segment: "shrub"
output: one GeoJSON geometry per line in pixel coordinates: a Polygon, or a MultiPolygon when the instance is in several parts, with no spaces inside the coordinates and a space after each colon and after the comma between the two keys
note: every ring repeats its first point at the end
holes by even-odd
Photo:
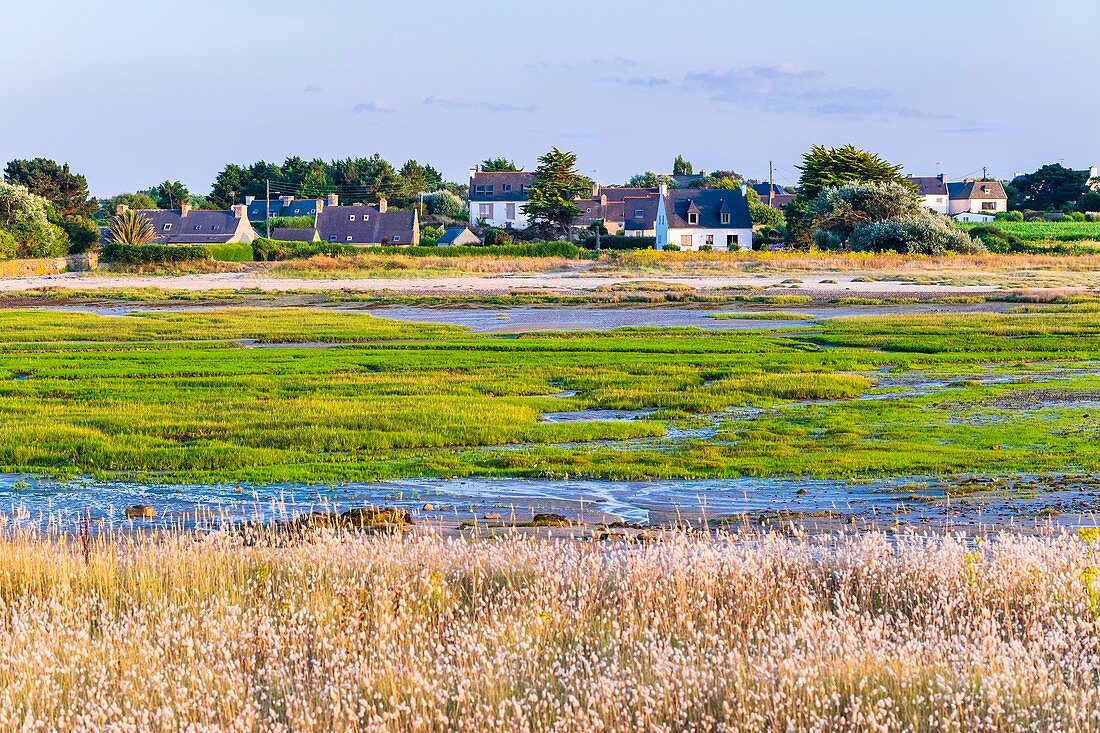
{"type": "Polygon", "coordinates": [[[995,219],[999,221],[1005,221],[1024,222],[1024,216],[1023,212],[1017,211],[1005,211],[1003,212],[999,212],[995,215],[995,219]]]}
{"type": "Polygon", "coordinates": [[[495,245],[472,245],[448,247],[424,246],[373,246],[351,245],[321,242],[281,242],[262,238],[253,242],[252,247],[256,261],[278,261],[308,258],[319,255],[332,257],[371,254],[391,255],[456,257],[461,256],[560,257],[577,259],[582,251],[575,245],[565,241],[523,244],[495,245]]]}
{"type": "Polygon", "coordinates": [[[8,260],[16,258],[17,254],[17,243],[14,235],[8,231],[0,229],[0,260],[8,260]]]}
{"type": "Polygon", "coordinates": [[[97,224],[89,218],[76,216],[77,217],[64,217],[58,220],[57,224],[67,235],[69,242],[69,253],[80,253],[96,250],[99,246],[100,233],[97,224]]]}
{"type": "Polygon", "coordinates": [[[849,244],[853,251],[870,251],[874,252],[891,251],[912,254],[938,255],[950,252],[963,253],[981,252],[985,250],[981,242],[976,242],[965,232],[952,226],[946,219],[929,215],[886,220],[873,223],[857,228],[850,237],[849,244]]]}
{"type": "Polygon", "coordinates": [[[463,201],[455,194],[446,190],[441,190],[424,196],[424,202],[428,212],[434,215],[454,219],[460,217],[463,210],[463,201]]]}
{"type": "Polygon", "coordinates": [[[989,251],[1002,254],[1013,253],[1020,253],[1026,251],[1026,243],[1019,237],[999,227],[987,225],[978,225],[967,230],[971,237],[980,240],[989,251]]]}
{"type": "Polygon", "coordinates": [[[512,235],[503,229],[494,227],[489,229],[483,238],[484,244],[489,246],[510,244],[514,241],[512,235]]]}
{"type": "Polygon", "coordinates": [[[61,229],[49,221],[48,210],[48,201],[31,193],[27,188],[0,180],[0,228],[6,229],[16,242],[16,256],[26,258],[53,257],[66,255],[69,243],[68,237],[61,229]]]}
{"type": "MultiPolygon", "coordinates": [[[[608,235],[600,237],[600,245],[601,249],[613,250],[626,250],[651,249],[655,247],[656,241],[656,237],[633,237],[618,235],[608,235]]],[[[594,249],[596,245],[596,239],[594,235],[585,237],[583,242],[583,246],[588,249],[594,249]]]]}
{"type": "Polygon", "coordinates": [[[245,262],[253,260],[253,251],[251,246],[243,243],[202,245],[170,245],[150,244],[136,245],[112,243],[105,246],[102,253],[102,260],[109,262],[134,265],[172,264],[205,260],[213,260],[231,262],[245,262]]]}
{"type": "Polygon", "coordinates": [[[680,246],[673,243],[668,243],[664,248],[665,251],[674,251],[672,252],[680,251],[680,246]]]}
{"type": "Polygon", "coordinates": [[[314,229],[315,221],[313,216],[279,216],[270,218],[270,227],[273,229],[280,228],[314,229]]]}

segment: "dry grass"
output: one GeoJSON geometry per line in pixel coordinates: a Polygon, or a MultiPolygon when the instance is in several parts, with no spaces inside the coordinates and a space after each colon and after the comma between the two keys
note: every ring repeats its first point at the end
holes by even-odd
{"type": "Polygon", "coordinates": [[[335,256],[317,255],[305,260],[290,260],[273,264],[260,270],[277,277],[300,278],[424,277],[469,274],[536,273],[562,270],[576,265],[576,261],[552,257],[510,257],[488,256],[465,257],[396,255],[392,254],[363,254],[348,256],[335,256]]]}
{"type": "Polygon", "coordinates": [[[511,539],[471,542],[426,535],[405,537],[326,535],[296,546],[247,545],[228,535],[197,540],[178,535],[98,540],[84,554],[79,541],[24,536],[0,540],[0,730],[480,731],[921,730],[1063,730],[1092,728],[1100,716],[1100,643],[1092,546],[1076,536],[1033,538],[1006,535],[973,548],[961,539],[872,534],[817,540],[768,536],[755,543],[678,536],[647,546],[511,539]]]}

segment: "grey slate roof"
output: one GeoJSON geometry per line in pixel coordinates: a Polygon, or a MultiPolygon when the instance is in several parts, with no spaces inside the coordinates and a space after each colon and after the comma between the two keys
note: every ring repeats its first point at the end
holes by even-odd
{"type": "Polygon", "coordinates": [[[471,242],[475,240],[480,242],[480,239],[467,227],[457,227],[448,229],[437,239],[437,245],[452,245],[462,236],[469,233],[469,237],[463,237],[466,239],[473,238],[471,242]]]}
{"type": "Polygon", "coordinates": [[[924,196],[948,196],[948,190],[945,176],[942,174],[938,176],[908,176],[909,180],[917,184],[919,195],[924,196]]]}
{"type": "MultiPolygon", "coordinates": [[[[271,217],[286,216],[312,216],[316,214],[317,206],[317,199],[296,199],[285,205],[281,199],[276,198],[267,202],[271,217]]],[[[252,202],[248,207],[248,218],[252,221],[265,221],[265,200],[259,199],[252,202]]]]}
{"type": "Polygon", "coordinates": [[[315,241],[317,235],[317,231],[311,228],[307,229],[297,228],[278,228],[271,231],[271,239],[278,241],[297,242],[311,242],[315,241]]]}
{"type": "Polygon", "coordinates": [[[657,213],[660,201],[659,195],[651,195],[642,197],[628,198],[624,200],[624,227],[626,231],[649,230],[655,229],[657,213]],[[642,215],[638,216],[640,210],[642,215]]]}
{"type": "Polygon", "coordinates": [[[469,201],[474,202],[509,201],[521,201],[529,199],[526,191],[533,183],[535,179],[534,172],[523,171],[517,172],[492,172],[476,171],[471,178],[469,188],[469,201]]]}
{"type": "Polygon", "coordinates": [[[382,214],[377,206],[325,206],[317,218],[317,230],[322,241],[346,244],[372,244],[393,243],[406,244],[413,243],[416,218],[414,210],[389,210],[382,214]]]}
{"type": "Polygon", "coordinates": [[[154,244],[208,244],[227,243],[235,240],[238,236],[238,229],[243,222],[230,211],[191,210],[186,217],[181,216],[181,210],[139,210],[138,212],[150,221],[155,235],[154,244]]]}
{"type": "Polygon", "coordinates": [[[736,229],[752,228],[752,223],[747,200],[739,189],[674,189],[669,191],[666,197],[666,211],[669,228],[736,229]],[[698,224],[688,224],[688,210],[698,210],[698,224]],[[729,223],[722,224],[720,214],[726,210],[730,215],[729,223]]]}
{"type": "Polygon", "coordinates": [[[1006,199],[1007,195],[1000,181],[964,181],[966,182],[948,183],[949,197],[954,200],[987,199],[1006,199]]]}

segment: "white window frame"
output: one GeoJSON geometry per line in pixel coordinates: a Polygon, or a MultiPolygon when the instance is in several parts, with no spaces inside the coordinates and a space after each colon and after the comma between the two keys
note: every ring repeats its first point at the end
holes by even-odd
{"type": "Polygon", "coordinates": [[[171,231],[172,227],[172,223],[165,223],[163,226],[162,230],[163,232],[167,232],[171,231]]]}

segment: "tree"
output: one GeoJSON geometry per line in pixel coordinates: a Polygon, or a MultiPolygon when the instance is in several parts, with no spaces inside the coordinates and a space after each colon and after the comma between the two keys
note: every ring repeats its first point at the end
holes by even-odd
{"type": "Polygon", "coordinates": [[[123,205],[130,209],[141,210],[154,209],[158,208],[156,200],[146,192],[136,192],[134,193],[123,193],[102,201],[96,217],[100,222],[108,222],[116,213],[119,206],[123,205]]]}
{"type": "Polygon", "coordinates": [[[912,183],[901,174],[901,166],[889,163],[875,154],[848,145],[838,148],[828,148],[816,144],[803,158],[803,165],[798,167],[802,172],[798,186],[799,194],[808,200],[814,199],[824,188],[841,186],[852,183],[880,183],[893,182],[912,187],[912,183]]]}
{"type": "Polygon", "coordinates": [[[501,156],[496,158],[489,158],[483,161],[480,165],[480,170],[487,172],[516,172],[522,170],[512,161],[501,156]]]}
{"type": "Polygon", "coordinates": [[[1083,213],[1100,212],[1100,191],[1088,190],[1081,195],[1077,202],[1077,210],[1083,213]]]}
{"type": "Polygon", "coordinates": [[[311,162],[307,171],[299,183],[297,190],[297,196],[305,199],[322,197],[329,193],[334,192],[335,188],[329,176],[328,166],[322,161],[311,162]]]}
{"type": "Polygon", "coordinates": [[[229,164],[219,173],[215,180],[208,198],[223,209],[228,209],[243,197],[245,170],[238,164],[229,164]]]}
{"type": "Polygon", "coordinates": [[[16,256],[29,258],[62,256],[67,253],[69,243],[66,233],[49,221],[49,201],[32,193],[24,186],[0,181],[0,230],[5,230],[15,241],[16,256]]]}
{"type": "Polygon", "coordinates": [[[150,220],[145,216],[137,211],[127,209],[116,215],[113,219],[108,230],[108,241],[112,243],[130,245],[144,245],[154,240],[155,234],[150,220]]]}
{"type": "Polygon", "coordinates": [[[816,230],[825,230],[836,236],[844,244],[856,229],[871,223],[917,216],[924,212],[919,198],[911,189],[900,184],[892,183],[857,183],[835,188],[824,189],[810,205],[808,211],[816,230]]]}
{"type": "Polygon", "coordinates": [[[673,175],[678,176],[688,176],[693,175],[693,166],[691,162],[685,160],[682,155],[677,155],[673,167],[673,175]]]}
{"type": "Polygon", "coordinates": [[[427,192],[429,185],[424,167],[415,160],[408,160],[399,171],[400,181],[399,195],[406,200],[415,199],[419,194],[427,192]]]}
{"type": "Polygon", "coordinates": [[[646,173],[636,174],[627,181],[626,187],[637,188],[657,188],[663,184],[670,188],[674,188],[674,182],[671,176],[666,174],[660,174],[649,171],[644,172],[646,173]]]}
{"type": "Polygon", "coordinates": [[[162,209],[174,209],[179,208],[184,203],[190,203],[190,195],[185,185],[178,181],[172,181],[166,180],[148,191],[149,195],[156,200],[157,206],[162,209]]]}
{"type": "Polygon", "coordinates": [[[785,226],[786,220],[782,211],[773,208],[762,202],[759,196],[752,187],[748,187],[746,190],[751,219],[754,225],[762,225],[768,227],[776,227],[785,226]]]}
{"type": "Polygon", "coordinates": [[[463,202],[458,196],[451,192],[446,190],[440,190],[430,194],[425,197],[425,204],[429,212],[433,215],[452,219],[456,219],[461,216],[463,209],[463,202]]]}
{"type": "Polygon", "coordinates": [[[1044,165],[1033,173],[1020,176],[1013,180],[1007,188],[1009,209],[1029,209],[1041,211],[1048,211],[1073,208],[1086,189],[1088,172],[1069,169],[1057,163],[1044,165]]]}
{"type": "Polygon", "coordinates": [[[945,217],[929,210],[916,216],[885,220],[865,225],[855,230],[849,239],[852,251],[893,251],[912,254],[939,255],[951,252],[960,253],[974,253],[986,251],[983,244],[973,239],[965,232],[951,225],[945,217]]]}
{"type": "Polygon", "coordinates": [[[32,160],[14,160],[8,163],[4,171],[4,180],[10,183],[24,186],[31,193],[50,201],[59,215],[65,217],[76,216],[91,217],[98,207],[96,200],[90,197],[86,178],[82,175],[72,173],[68,164],[60,164],[47,158],[36,158],[32,160]]]}
{"type": "Polygon", "coordinates": [[[591,190],[591,181],[575,171],[577,155],[554,148],[540,158],[529,192],[529,199],[525,207],[526,215],[534,221],[555,230],[568,237],[572,222],[583,213],[574,202],[575,197],[591,190]]]}

